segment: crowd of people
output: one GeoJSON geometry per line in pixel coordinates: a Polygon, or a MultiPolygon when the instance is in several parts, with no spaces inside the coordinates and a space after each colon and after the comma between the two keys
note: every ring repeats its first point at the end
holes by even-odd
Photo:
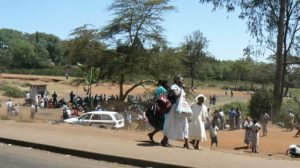
{"type": "MultiPolygon", "coordinates": [[[[196,96],[196,103],[194,103],[190,106],[192,113],[180,113],[178,110],[182,98],[186,94],[184,90],[183,79],[181,76],[176,76],[172,85],[169,84],[168,81],[159,81],[157,89],[155,91],[154,102],[154,106],[156,110],[150,109],[147,111],[149,120],[154,120],[151,125],[153,125],[155,129],[147,135],[149,136],[150,142],[155,143],[155,139],[154,136],[157,132],[162,131],[164,135],[160,143],[164,147],[168,147],[172,146],[170,140],[183,140],[183,148],[190,149],[192,148],[201,150],[200,143],[207,140],[206,129],[209,129],[209,135],[211,142],[211,147],[218,146],[218,131],[226,129],[231,130],[240,129],[244,129],[245,131],[244,143],[246,144],[246,148],[250,148],[253,153],[257,153],[259,150],[260,132],[262,129],[262,136],[268,136],[268,124],[270,120],[270,117],[268,113],[261,113],[259,118],[255,119],[250,118],[250,116],[243,118],[244,114],[241,112],[239,107],[233,107],[228,112],[228,124],[226,124],[226,117],[223,109],[217,109],[211,114],[204,103],[206,99],[205,95],[201,94],[196,96]],[[172,105],[168,110],[162,113],[158,110],[164,106],[160,105],[159,101],[161,94],[168,98],[172,105]],[[148,114],[155,111],[157,116],[156,118],[148,114]]],[[[213,100],[211,95],[209,101],[213,100]]],[[[291,118],[291,122],[293,122],[291,118]]]]}
{"type": "MultiPolygon", "coordinates": [[[[201,142],[207,141],[206,129],[209,129],[209,135],[211,142],[211,147],[218,146],[218,131],[226,129],[233,130],[243,128],[245,131],[244,142],[251,151],[257,153],[259,145],[259,133],[262,129],[262,136],[268,136],[268,124],[270,120],[270,117],[268,113],[261,113],[258,119],[253,119],[248,116],[244,119],[239,107],[233,107],[227,112],[228,116],[228,124],[225,122],[227,117],[222,109],[216,109],[212,114],[209,109],[204,103],[207,99],[204,94],[200,94],[195,97],[196,102],[189,106],[191,112],[177,109],[179,105],[182,101],[186,101],[185,98],[186,94],[182,76],[176,75],[172,84],[171,84],[166,80],[160,80],[154,94],[153,102],[155,106],[151,106],[154,108],[148,111],[155,112],[150,120],[148,112],[139,115],[137,120],[142,122],[146,119],[155,129],[147,135],[152,143],[155,143],[155,136],[157,132],[162,131],[164,135],[160,142],[163,147],[168,147],[172,146],[170,140],[183,140],[183,147],[187,149],[201,149],[201,142]],[[162,96],[169,100],[170,106],[166,108],[162,96]]],[[[37,94],[31,108],[33,113],[37,113],[38,107],[46,108],[63,107],[63,118],[65,119],[71,116],[78,116],[78,112],[86,112],[86,104],[92,104],[96,111],[102,110],[101,104],[106,104],[110,102],[119,100],[118,96],[112,95],[108,96],[104,94],[96,95],[90,99],[87,97],[83,98],[74,94],[72,90],[70,93],[70,99],[66,102],[64,98],[58,99],[58,94],[54,91],[49,100],[47,95],[41,95],[37,94]]],[[[10,98],[6,103],[8,115],[18,115],[18,105],[13,103],[10,98]]],[[[290,109],[288,113],[289,120],[288,125],[291,132],[294,128],[298,129],[296,136],[300,135],[300,127],[296,126],[294,122],[295,117],[291,109],[290,109]]],[[[133,104],[144,103],[141,97],[128,96],[127,101],[133,103],[133,104]]],[[[217,100],[216,95],[209,95],[209,105],[215,105],[217,100]]],[[[130,110],[129,108],[126,112],[126,118],[129,124],[131,125],[132,118],[130,110]]],[[[28,91],[26,94],[26,99],[30,99],[28,91]]]]}
{"type": "MultiPolygon", "coordinates": [[[[153,136],[159,131],[163,131],[164,136],[160,143],[163,147],[168,147],[172,146],[169,140],[175,140],[180,139],[184,140],[183,148],[190,149],[192,148],[201,150],[200,142],[207,140],[205,129],[205,123],[211,121],[208,110],[204,103],[206,99],[205,95],[201,94],[195,97],[196,103],[189,106],[185,99],[186,94],[184,90],[183,77],[179,75],[174,77],[174,82],[171,86],[167,81],[161,81],[158,83],[158,87],[155,92],[154,102],[157,106],[157,110],[147,110],[147,116],[151,116],[150,120],[156,120],[153,125],[155,129],[154,131],[148,134],[148,136],[151,142],[155,142],[153,136]],[[162,94],[163,96],[168,98],[171,104],[170,107],[162,112],[158,112],[162,108],[164,108],[164,104],[158,102],[162,94]],[[156,113],[157,117],[151,118],[154,117],[150,115],[151,112],[156,113]]],[[[210,129],[211,147],[213,144],[218,145],[217,133],[219,129],[216,122],[212,122],[210,129]]]]}

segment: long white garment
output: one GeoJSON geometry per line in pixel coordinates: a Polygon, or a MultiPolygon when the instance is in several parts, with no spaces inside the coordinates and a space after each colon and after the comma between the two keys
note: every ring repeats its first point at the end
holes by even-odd
{"type": "Polygon", "coordinates": [[[205,120],[209,117],[208,114],[207,108],[204,104],[200,105],[196,103],[191,106],[192,112],[193,110],[192,119],[190,125],[190,139],[204,141],[208,140],[207,139],[205,129],[205,120]]]}
{"type": "MultiPolygon", "coordinates": [[[[163,130],[165,135],[170,139],[181,139],[188,138],[189,136],[189,128],[188,121],[186,117],[179,116],[179,114],[177,114],[176,109],[177,104],[175,102],[171,107],[171,108],[168,114],[165,115],[164,129],[163,130]]],[[[183,94],[183,96],[185,96],[185,92],[179,86],[175,84],[174,83],[171,87],[171,90],[174,90],[179,93],[183,94]]]]}
{"type": "Polygon", "coordinates": [[[245,121],[243,126],[245,130],[244,143],[247,143],[245,144],[249,145],[251,141],[252,127],[251,129],[252,125],[252,122],[250,121],[245,121]]]}
{"type": "Polygon", "coordinates": [[[256,123],[257,124],[252,124],[251,129],[252,129],[251,138],[251,146],[252,150],[257,150],[259,145],[259,131],[261,128],[260,124],[256,123]]]}

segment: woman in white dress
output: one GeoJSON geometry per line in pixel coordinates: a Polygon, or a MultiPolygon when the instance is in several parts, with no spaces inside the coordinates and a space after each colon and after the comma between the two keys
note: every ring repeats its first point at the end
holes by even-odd
{"type": "Polygon", "coordinates": [[[251,148],[252,152],[258,153],[256,152],[258,152],[259,140],[259,131],[261,128],[260,124],[255,121],[257,120],[253,120],[253,123],[251,127],[252,132],[251,135],[251,148]]]}
{"type": "Polygon", "coordinates": [[[201,94],[196,97],[197,103],[194,103],[191,107],[193,113],[192,115],[192,119],[190,125],[190,139],[192,139],[192,144],[194,145],[194,149],[200,149],[199,146],[199,142],[202,141],[206,141],[207,139],[205,129],[205,121],[209,119],[208,111],[206,106],[203,104],[206,98],[203,94],[201,94]]]}
{"type": "Polygon", "coordinates": [[[243,125],[243,127],[245,130],[244,142],[247,146],[247,148],[249,148],[251,144],[251,140],[252,128],[251,128],[253,123],[252,122],[250,117],[248,116],[245,121],[243,125]]]}
{"type": "Polygon", "coordinates": [[[168,139],[173,139],[171,140],[180,139],[185,139],[184,148],[189,148],[188,140],[189,134],[188,136],[188,131],[189,127],[187,118],[184,116],[180,116],[176,111],[177,104],[180,96],[185,96],[185,93],[183,87],[183,78],[179,75],[177,75],[174,80],[174,84],[171,87],[171,91],[174,96],[174,98],[173,103],[169,112],[165,117],[164,128],[163,127],[164,135],[165,135],[161,143],[162,146],[168,146],[168,139]]]}

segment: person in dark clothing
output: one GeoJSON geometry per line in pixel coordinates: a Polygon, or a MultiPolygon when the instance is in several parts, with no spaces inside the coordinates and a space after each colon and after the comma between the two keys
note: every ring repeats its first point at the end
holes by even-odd
{"type": "Polygon", "coordinates": [[[70,102],[73,102],[74,100],[75,95],[72,90],[70,93],[70,102]]]}
{"type": "Polygon", "coordinates": [[[53,105],[55,108],[57,104],[57,95],[55,91],[54,92],[52,95],[53,105]]]}
{"type": "MultiPolygon", "coordinates": [[[[153,138],[154,135],[161,130],[163,130],[164,120],[164,115],[159,113],[156,111],[154,118],[156,121],[156,123],[154,127],[154,131],[148,134],[148,136],[151,142],[155,143],[154,139],[153,138]]],[[[163,80],[158,82],[158,87],[155,91],[154,100],[155,103],[158,100],[159,96],[163,94],[167,96],[167,95],[169,88],[169,82],[165,80],[163,80]]]]}

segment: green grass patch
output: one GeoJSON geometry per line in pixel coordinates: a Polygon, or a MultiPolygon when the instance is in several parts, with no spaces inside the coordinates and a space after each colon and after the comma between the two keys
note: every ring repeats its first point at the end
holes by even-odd
{"type": "Polygon", "coordinates": [[[4,92],[3,95],[9,97],[17,98],[21,98],[25,96],[26,92],[24,91],[23,91],[17,87],[8,85],[9,84],[3,84],[1,85],[0,86],[0,90],[4,92]]]}

